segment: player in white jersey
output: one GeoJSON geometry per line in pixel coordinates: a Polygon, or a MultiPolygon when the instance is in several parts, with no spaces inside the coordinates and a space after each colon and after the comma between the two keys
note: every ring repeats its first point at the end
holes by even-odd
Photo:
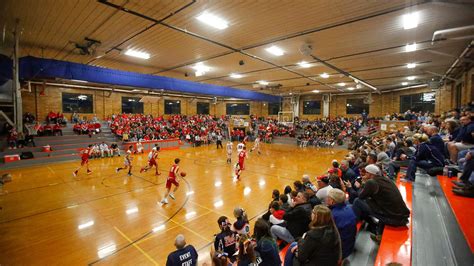
{"type": "Polygon", "coordinates": [[[233,145],[231,141],[229,140],[227,144],[226,143],[227,159],[227,163],[229,163],[230,165],[231,161],[232,153],[233,149],[233,145]]]}
{"type": "Polygon", "coordinates": [[[249,151],[252,152],[255,150],[257,150],[257,153],[260,155],[261,154],[260,149],[260,136],[259,136],[255,139],[253,148],[249,151]]]}
{"type": "Polygon", "coordinates": [[[243,149],[244,151],[245,144],[242,142],[240,142],[237,146],[237,151],[238,155],[243,149]]]}
{"type": "Polygon", "coordinates": [[[150,169],[154,167],[152,166],[155,166],[155,175],[157,176],[161,174],[158,171],[158,167],[157,162],[158,158],[158,154],[160,150],[160,148],[157,143],[155,146],[149,153],[148,158],[148,165],[144,166],[146,167],[141,168],[140,173],[145,172],[150,169]]]}
{"type": "Polygon", "coordinates": [[[132,161],[133,147],[134,146],[130,145],[128,150],[127,150],[126,154],[124,158],[124,167],[120,167],[116,169],[117,174],[120,170],[124,169],[127,169],[128,167],[128,176],[130,176],[133,174],[131,173],[132,167],[132,161]]]}

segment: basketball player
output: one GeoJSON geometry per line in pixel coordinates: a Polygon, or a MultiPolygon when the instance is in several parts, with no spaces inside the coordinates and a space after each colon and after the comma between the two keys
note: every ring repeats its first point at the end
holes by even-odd
{"type": "Polygon", "coordinates": [[[172,165],[167,179],[166,186],[167,191],[162,201],[160,202],[163,204],[168,204],[168,202],[167,198],[169,195],[171,199],[175,200],[174,192],[176,192],[179,187],[178,177],[179,169],[179,164],[180,160],[181,159],[177,158],[174,161],[174,165],[172,165]],[[172,185],[176,185],[172,193],[171,190],[172,185]]]}
{"type": "Polygon", "coordinates": [[[124,167],[120,167],[116,169],[117,174],[120,170],[124,169],[127,169],[128,167],[128,176],[130,176],[133,174],[131,173],[132,167],[132,162],[133,146],[131,145],[130,144],[129,148],[126,153],[124,160],[124,167]]]}
{"type": "Polygon", "coordinates": [[[81,156],[81,165],[73,172],[73,176],[76,177],[78,173],[78,172],[82,167],[82,166],[86,165],[87,173],[87,174],[91,174],[92,172],[89,168],[88,159],[89,161],[89,156],[91,155],[92,151],[92,144],[88,145],[88,148],[84,149],[80,152],[81,156]]]}
{"type": "Polygon", "coordinates": [[[257,138],[255,140],[253,148],[249,151],[252,152],[255,150],[257,150],[257,151],[259,155],[261,154],[260,149],[260,136],[257,136],[257,138]]]}
{"type": "Polygon", "coordinates": [[[245,145],[245,144],[244,142],[240,142],[237,146],[237,153],[240,154],[240,152],[244,149],[245,145]]]}
{"type": "Polygon", "coordinates": [[[146,167],[141,168],[140,173],[145,172],[149,169],[151,169],[154,165],[155,167],[155,175],[159,175],[162,174],[158,172],[158,166],[157,164],[158,154],[160,150],[160,148],[157,143],[155,146],[150,152],[148,156],[148,165],[144,166],[146,167]]]}
{"type": "Polygon", "coordinates": [[[236,176],[234,181],[240,180],[240,176],[242,172],[245,168],[244,167],[244,161],[248,156],[246,151],[246,147],[244,146],[242,151],[239,153],[238,158],[239,161],[238,162],[236,165],[236,176]]]}
{"type": "Polygon", "coordinates": [[[227,159],[227,163],[229,163],[230,165],[231,161],[232,153],[233,149],[233,145],[231,141],[229,140],[227,144],[226,143],[227,159]]]}

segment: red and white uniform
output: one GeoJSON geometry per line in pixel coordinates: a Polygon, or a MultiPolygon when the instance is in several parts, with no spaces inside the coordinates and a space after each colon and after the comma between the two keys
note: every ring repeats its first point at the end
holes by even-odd
{"type": "Polygon", "coordinates": [[[87,163],[88,163],[89,156],[91,155],[92,151],[92,149],[91,148],[88,148],[84,149],[81,153],[81,166],[87,163]]]}
{"type": "Polygon", "coordinates": [[[148,162],[150,167],[153,166],[157,166],[157,162],[156,161],[158,153],[159,152],[155,149],[153,149],[149,154],[149,160],[148,162]]]}
{"type": "Polygon", "coordinates": [[[124,158],[124,165],[127,166],[131,166],[132,162],[132,157],[131,159],[132,152],[131,150],[127,150],[126,154],[124,158]]]}
{"type": "Polygon", "coordinates": [[[167,179],[166,186],[167,189],[170,189],[172,184],[176,185],[174,186],[179,186],[179,181],[178,183],[177,178],[176,180],[179,169],[179,165],[175,164],[170,168],[170,170],[169,175],[167,179]]]}
{"type": "Polygon", "coordinates": [[[237,146],[237,151],[239,154],[242,150],[243,152],[243,148],[245,147],[245,144],[243,143],[239,143],[237,146]]]}
{"type": "Polygon", "coordinates": [[[241,170],[244,170],[244,161],[246,157],[247,159],[247,152],[244,150],[243,150],[239,153],[238,158],[238,163],[241,170]]]}

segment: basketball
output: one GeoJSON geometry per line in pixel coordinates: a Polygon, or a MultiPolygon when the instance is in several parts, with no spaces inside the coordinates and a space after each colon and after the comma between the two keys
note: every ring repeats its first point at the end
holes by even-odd
{"type": "Polygon", "coordinates": [[[182,172],[180,173],[181,177],[185,177],[186,176],[186,172],[182,172]]]}

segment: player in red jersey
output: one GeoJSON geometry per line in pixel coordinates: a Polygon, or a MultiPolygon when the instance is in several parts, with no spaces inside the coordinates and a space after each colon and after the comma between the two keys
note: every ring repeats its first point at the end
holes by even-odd
{"type": "Polygon", "coordinates": [[[240,180],[240,177],[241,173],[245,168],[244,169],[244,164],[245,158],[249,157],[248,156],[246,151],[246,147],[244,146],[242,151],[239,152],[238,157],[238,162],[236,165],[236,170],[235,174],[236,174],[234,181],[240,180]]]}
{"type": "Polygon", "coordinates": [[[76,177],[78,173],[79,170],[86,164],[87,174],[91,174],[92,172],[89,168],[89,162],[88,164],[89,158],[90,154],[91,156],[92,150],[92,144],[88,145],[88,148],[84,149],[80,152],[81,156],[81,164],[73,173],[74,177],[76,177]]]}
{"type": "Polygon", "coordinates": [[[172,165],[167,179],[166,186],[167,191],[162,201],[160,202],[163,204],[168,204],[168,202],[167,197],[170,196],[173,200],[175,199],[174,192],[176,192],[179,187],[178,177],[179,169],[179,164],[180,160],[181,159],[177,158],[174,161],[174,165],[172,165]],[[171,190],[172,185],[176,185],[172,193],[171,190]]]}
{"type": "Polygon", "coordinates": [[[158,171],[158,167],[157,162],[158,158],[158,154],[160,150],[160,148],[157,143],[155,146],[149,154],[148,157],[148,165],[142,168],[141,167],[140,173],[145,172],[149,169],[153,168],[154,165],[155,167],[155,175],[160,175],[160,173],[158,171]]]}
{"type": "Polygon", "coordinates": [[[133,146],[131,145],[130,144],[129,148],[126,153],[124,160],[124,166],[122,167],[116,168],[116,172],[118,173],[119,171],[123,169],[127,169],[128,167],[128,176],[130,176],[133,174],[131,173],[132,167],[132,162],[133,146]]]}

